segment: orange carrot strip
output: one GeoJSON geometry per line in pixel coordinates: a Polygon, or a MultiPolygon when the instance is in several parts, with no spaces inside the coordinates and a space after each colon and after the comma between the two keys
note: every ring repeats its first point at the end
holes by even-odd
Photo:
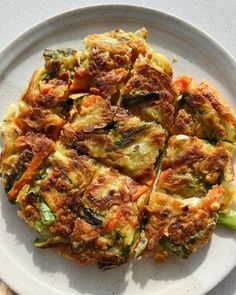
{"type": "Polygon", "coordinates": [[[23,129],[23,125],[20,119],[18,118],[20,117],[15,117],[14,120],[13,120],[16,125],[21,129],[23,129]]]}
{"type": "Polygon", "coordinates": [[[111,219],[113,220],[110,220],[106,226],[109,231],[110,231],[115,227],[119,220],[115,218],[111,219]]]}
{"type": "Polygon", "coordinates": [[[48,93],[53,86],[52,84],[44,83],[46,84],[41,84],[40,87],[40,93],[44,95],[47,94],[48,94],[48,93]]]}
{"type": "Polygon", "coordinates": [[[135,194],[131,196],[131,201],[133,202],[135,201],[149,189],[147,186],[141,186],[143,187],[139,187],[139,188],[135,194]]]}
{"type": "Polygon", "coordinates": [[[154,170],[150,176],[150,179],[144,183],[146,184],[144,185],[151,186],[152,185],[155,179],[155,173],[154,170]]]}
{"type": "Polygon", "coordinates": [[[38,154],[34,156],[34,157],[30,163],[26,170],[22,175],[19,180],[15,181],[12,188],[11,189],[7,194],[9,200],[13,200],[17,197],[18,193],[23,187],[25,184],[29,184],[32,180],[36,173],[38,168],[44,159],[46,155],[50,152],[50,148],[48,151],[42,154],[38,154]]]}
{"type": "Polygon", "coordinates": [[[179,93],[182,94],[184,92],[185,92],[189,85],[192,81],[192,77],[191,76],[183,75],[177,78],[173,84],[174,88],[176,88],[179,93]]]}

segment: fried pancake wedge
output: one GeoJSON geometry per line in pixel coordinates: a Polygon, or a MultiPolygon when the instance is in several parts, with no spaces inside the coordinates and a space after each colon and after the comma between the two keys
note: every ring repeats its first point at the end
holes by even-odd
{"type": "Polygon", "coordinates": [[[177,114],[175,120],[173,131],[174,134],[185,134],[191,136],[196,136],[200,138],[211,140],[211,141],[224,140],[231,142],[235,142],[236,136],[236,120],[229,105],[225,101],[222,94],[207,82],[203,82],[190,84],[179,97],[177,104],[177,114]]]}
{"type": "Polygon", "coordinates": [[[169,137],[166,153],[161,162],[161,166],[160,176],[157,183],[158,187],[166,190],[169,192],[182,195],[184,197],[196,196],[200,197],[204,196],[210,187],[215,184],[219,184],[223,181],[230,182],[234,180],[233,159],[234,145],[228,142],[220,141],[215,144],[211,144],[210,142],[194,137],[189,137],[181,135],[169,137]]]}
{"type": "Polygon", "coordinates": [[[172,86],[172,69],[170,64],[165,57],[151,50],[144,55],[139,55],[135,62],[130,78],[121,91],[121,104],[133,114],[140,117],[143,121],[155,121],[160,124],[169,131],[173,125],[175,109],[174,104],[174,99],[176,94],[172,86]]]}
{"type": "Polygon", "coordinates": [[[19,106],[19,110],[14,119],[17,126],[25,132],[29,131],[41,133],[53,139],[57,138],[65,122],[68,107],[69,95],[69,88],[71,84],[71,76],[74,72],[74,68],[77,63],[77,55],[75,50],[67,48],[68,49],[62,49],[52,50],[46,49],[44,52],[45,66],[37,69],[34,73],[27,87],[18,104],[19,106]]]}
{"type": "Polygon", "coordinates": [[[76,70],[74,79],[71,87],[71,91],[78,92],[91,92],[94,94],[100,95],[104,98],[110,98],[117,93],[127,77],[134,61],[140,53],[144,54],[146,51],[146,37],[147,33],[145,29],[143,28],[134,33],[128,32],[118,29],[117,30],[101,34],[94,34],[87,36],[84,40],[85,48],[79,56],[79,66],[76,70]]]}
{"type": "Polygon", "coordinates": [[[197,198],[195,197],[184,199],[179,196],[169,195],[164,192],[158,191],[152,193],[150,199],[146,212],[146,219],[148,220],[145,226],[140,243],[136,251],[139,256],[144,250],[147,255],[151,255],[157,262],[161,262],[171,255],[177,256],[182,258],[187,259],[191,253],[197,251],[199,247],[207,243],[211,237],[217,222],[217,213],[225,197],[226,192],[224,187],[219,185],[214,185],[203,198],[197,198]]]}

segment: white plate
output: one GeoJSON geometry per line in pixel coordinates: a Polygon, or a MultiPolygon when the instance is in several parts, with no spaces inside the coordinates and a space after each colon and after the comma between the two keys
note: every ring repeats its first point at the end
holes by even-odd
{"type": "MultiPolygon", "coordinates": [[[[99,271],[95,266],[82,267],[58,256],[51,250],[42,250],[34,248],[33,241],[36,235],[27,225],[16,216],[15,208],[8,202],[2,189],[0,209],[0,277],[19,294],[51,294],[92,294],[96,295],[125,294],[147,295],[156,294],[204,294],[222,280],[236,264],[236,234],[226,229],[218,229],[208,246],[203,247],[186,261],[173,258],[161,265],[156,265],[151,261],[146,259],[127,264],[108,272],[99,271]]],[[[233,59],[226,53],[224,49],[207,35],[186,22],[161,12],[139,7],[119,5],[102,6],[90,7],[69,11],[44,21],[25,32],[4,49],[0,56],[0,74],[0,113],[1,119],[10,102],[15,102],[22,92],[34,69],[43,63],[41,56],[44,48],[70,47],[81,48],[83,36],[91,33],[108,31],[118,27],[128,30],[135,30],[143,26],[147,27],[149,34],[148,41],[155,49],[172,59],[174,53],[179,61],[173,65],[175,75],[182,73],[193,75],[195,79],[205,79],[216,85],[224,94],[228,102],[235,108],[236,88],[236,65],[233,59]]]]}

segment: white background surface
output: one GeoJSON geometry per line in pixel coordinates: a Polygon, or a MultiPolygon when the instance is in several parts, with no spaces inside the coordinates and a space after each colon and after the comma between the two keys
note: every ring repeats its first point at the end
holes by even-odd
{"type": "MultiPolygon", "coordinates": [[[[14,0],[0,0],[0,50],[9,42],[19,34],[31,26],[47,17],[54,15],[65,10],[88,5],[92,5],[106,3],[116,3],[135,4],[155,8],[184,19],[204,30],[222,44],[236,60],[236,1],[234,0],[172,0],[154,0],[144,1],[120,0],[118,1],[86,0],[14,0]]],[[[230,275],[213,290],[208,295],[236,295],[236,268],[230,275]]]]}

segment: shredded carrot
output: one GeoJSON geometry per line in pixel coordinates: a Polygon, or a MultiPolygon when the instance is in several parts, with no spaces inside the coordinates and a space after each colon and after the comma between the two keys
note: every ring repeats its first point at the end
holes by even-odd
{"type": "Polygon", "coordinates": [[[106,226],[109,231],[110,231],[115,227],[119,220],[116,218],[114,218],[110,220],[106,226]]]}
{"type": "Polygon", "coordinates": [[[134,193],[131,197],[131,201],[134,202],[142,195],[149,189],[147,186],[143,186],[139,187],[135,194],[134,193]]]}
{"type": "Polygon", "coordinates": [[[91,93],[95,94],[99,94],[100,92],[100,90],[99,89],[95,87],[91,87],[90,90],[91,93]]]}
{"type": "Polygon", "coordinates": [[[14,119],[14,123],[21,129],[23,129],[23,125],[21,119],[20,121],[19,117],[15,117],[14,119]]]}
{"type": "Polygon", "coordinates": [[[203,198],[202,204],[204,209],[210,211],[212,211],[212,204],[216,202],[220,202],[222,197],[224,196],[225,188],[222,186],[218,185],[214,185],[210,191],[208,193],[205,198],[203,198]]]}
{"type": "Polygon", "coordinates": [[[192,78],[191,76],[183,75],[181,76],[180,76],[174,81],[173,86],[177,91],[180,94],[184,93],[188,87],[191,82],[192,82],[192,78]]]}
{"type": "Polygon", "coordinates": [[[40,86],[40,90],[41,94],[46,95],[44,94],[48,94],[48,93],[53,86],[52,84],[46,83],[45,84],[41,84],[40,86]]]}
{"type": "Polygon", "coordinates": [[[28,167],[19,180],[15,181],[13,186],[7,195],[10,200],[14,200],[17,196],[18,192],[22,189],[25,184],[29,184],[35,174],[37,169],[41,163],[43,159],[42,159],[41,155],[36,155],[31,162],[28,167]]]}
{"type": "Polygon", "coordinates": [[[81,104],[81,108],[82,106],[84,107],[88,107],[97,103],[98,101],[98,103],[102,101],[105,101],[99,96],[93,95],[89,95],[85,97],[84,98],[81,104]]]}
{"type": "Polygon", "coordinates": [[[77,92],[82,91],[88,88],[87,81],[83,79],[73,79],[72,83],[69,90],[71,91],[69,92],[77,92]]]}
{"type": "Polygon", "coordinates": [[[155,172],[153,171],[154,172],[150,175],[150,179],[144,183],[146,184],[144,185],[151,186],[152,185],[155,179],[155,172]]]}
{"type": "Polygon", "coordinates": [[[29,184],[32,180],[36,173],[38,168],[44,159],[47,154],[52,150],[50,149],[48,149],[46,153],[40,154],[35,155],[25,171],[22,175],[19,180],[15,181],[12,188],[11,189],[7,194],[9,200],[14,200],[17,196],[19,192],[23,187],[25,184],[29,184]]]}
{"type": "Polygon", "coordinates": [[[170,168],[166,170],[161,172],[158,180],[158,184],[160,184],[164,182],[173,177],[173,173],[174,173],[173,169],[170,168]]]}
{"type": "Polygon", "coordinates": [[[50,126],[50,124],[49,124],[50,128],[47,130],[46,131],[46,135],[54,139],[58,139],[57,138],[59,135],[65,123],[64,119],[58,118],[58,120],[57,124],[53,125],[50,126]]]}
{"type": "Polygon", "coordinates": [[[154,182],[154,178],[153,178],[149,180],[145,183],[147,186],[151,186],[153,183],[154,182]]]}

